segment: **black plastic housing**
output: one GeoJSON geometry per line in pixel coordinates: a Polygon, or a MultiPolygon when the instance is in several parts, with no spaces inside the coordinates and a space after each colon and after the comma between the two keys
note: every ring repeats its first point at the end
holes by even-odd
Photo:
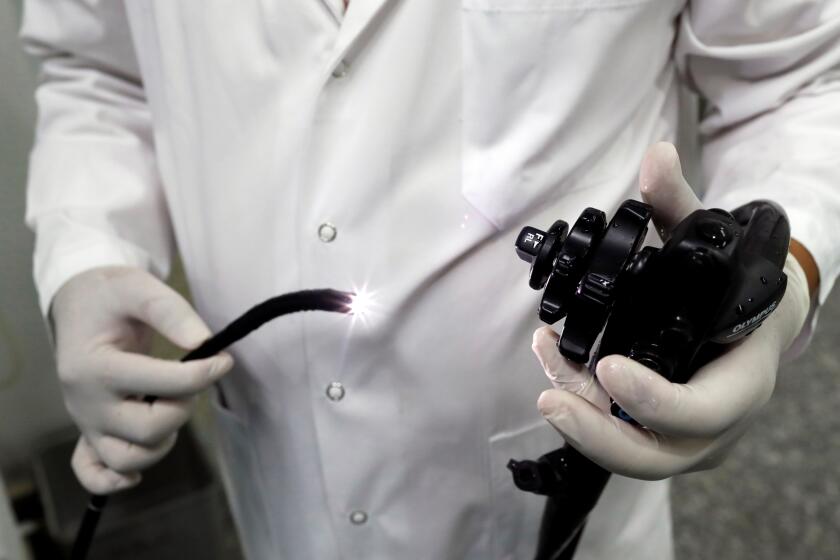
{"type": "MultiPolygon", "coordinates": [[[[686,383],[698,368],[719,354],[725,346],[750,334],[776,309],[785,291],[787,278],[782,271],[790,242],[789,224],[783,210],[773,202],[761,200],[744,205],[730,213],[719,209],[697,210],[679,223],[661,249],[642,246],[653,208],[630,199],[621,205],[609,224],[605,224],[604,213],[588,207],[566,237],[566,222],[556,221],[548,234],[532,227],[523,229],[516,241],[517,254],[532,265],[530,284],[533,289],[545,288],[539,310],[540,318],[550,324],[567,317],[557,348],[569,360],[587,364],[596,337],[603,332],[593,363],[607,354],[626,355],[676,383],[686,383]]],[[[568,445],[532,461],[509,461],[515,484],[522,490],[548,496],[536,560],[570,559],[587,517],[604,488],[610,474],[568,445]]],[[[635,422],[613,402],[611,413],[626,421],[635,422]]]]}

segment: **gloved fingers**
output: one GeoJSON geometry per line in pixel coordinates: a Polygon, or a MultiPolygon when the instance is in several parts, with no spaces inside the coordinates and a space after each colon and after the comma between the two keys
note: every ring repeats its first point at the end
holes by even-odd
{"type": "MultiPolygon", "coordinates": [[[[112,391],[121,395],[148,395],[167,398],[181,398],[195,395],[210,386],[231,369],[233,365],[233,358],[226,353],[200,360],[180,362],[155,358],[140,354],[124,352],[114,348],[102,350],[102,360],[95,365],[101,372],[103,383],[112,391]]],[[[88,367],[94,367],[91,363],[88,367]]]]}
{"type": "Polygon", "coordinates": [[[649,429],[664,435],[697,438],[717,437],[753,414],[770,399],[775,382],[776,365],[756,332],[755,337],[733,347],[724,354],[699,370],[687,384],[672,384],[659,374],[628,358],[617,355],[602,358],[597,367],[597,375],[603,387],[630,416],[649,429]]]}
{"type": "Polygon", "coordinates": [[[704,207],[683,175],[677,151],[673,144],[666,142],[659,142],[649,148],[642,161],[639,180],[642,199],[653,206],[653,219],[663,240],[667,240],[672,230],[686,217],[694,211],[704,207]]]}
{"type": "Polygon", "coordinates": [[[100,459],[85,437],[80,437],[74,450],[71,461],[71,466],[79,482],[91,493],[99,495],[108,495],[134,486],[140,482],[142,476],[138,473],[122,474],[109,469],[100,459]]]}
{"type": "Polygon", "coordinates": [[[708,453],[714,449],[714,440],[682,438],[670,438],[651,431],[638,428],[614,417],[607,411],[603,411],[579,396],[560,390],[549,390],[542,393],[539,399],[539,407],[544,417],[551,423],[570,445],[598,464],[616,474],[644,480],[659,480],[691,469],[708,453]]]}
{"type": "Polygon", "coordinates": [[[544,326],[534,331],[532,343],[532,349],[544,370],[545,374],[551,382],[554,388],[569,391],[582,396],[604,410],[609,407],[609,397],[600,385],[594,375],[585,364],[579,364],[566,359],[559,351],[557,344],[559,336],[550,326],[544,326]]]}
{"type": "Polygon", "coordinates": [[[168,437],[162,442],[154,446],[149,447],[137,445],[121,439],[106,435],[93,436],[91,444],[96,454],[107,468],[117,473],[127,475],[143,470],[160,461],[173,447],[177,438],[177,431],[168,437]]]}
{"type": "Polygon", "coordinates": [[[194,402],[193,400],[168,400],[158,399],[151,403],[140,400],[131,400],[127,399],[107,408],[100,422],[100,432],[142,447],[155,447],[168,438],[180,428],[189,420],[194,402]]]}
{"type": "Polygon", "coordinates": [[[210,330],[189,303],[177,292],[153,276],[143,271],[133,270],[121,277],[119,282],[114,282],[115,296],[120,303],[121,312],[150,326],[173,343],[184,349],[194,349],[211,336],[210,330]]]}

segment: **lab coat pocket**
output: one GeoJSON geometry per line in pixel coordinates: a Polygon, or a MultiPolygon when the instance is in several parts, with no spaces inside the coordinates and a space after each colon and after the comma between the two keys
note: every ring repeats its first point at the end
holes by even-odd
{"type": "Polygon", "coordinates": [[[269,517],[261,493],[265,487],[246,420],[225,405],[218,388],[214,388],[211,398],[211,407],[213,411],[214,440],[218,452],[221,473],[227,496],[247,558],[265,558],[273,550],[270,528],[267,524],[269,517]]]}
{"type": "Polygon", "coordinates": [[[492,501],[492,524],[493,558],[497,560],[507,560],[532,558],[536,549],[540,524],[545,503],[545,497],[522,491],[515,486],[510,472],[506,466],[510,459],[535,459],[547,452],[557,448],[563,444],[561,436],[544,419],[520,429],[499,433],[490,438],[491,481],[492,501]]]}
{"type": "Polygon", "coordinates": [[[652,0],[462,0],[462,51],[463,55],[462,112],[462,195],[500,230],[512,225],[527,212],[555,202],[572,191],[591,187],[613,177],[629,150],[629,137],[621,132],[632,110],[633,100],[627,98],[628,78],[646,63],[625,47],[638,51],[635,43],[652,41],[645,36],[643,23],[656,9],[652,0]]]}

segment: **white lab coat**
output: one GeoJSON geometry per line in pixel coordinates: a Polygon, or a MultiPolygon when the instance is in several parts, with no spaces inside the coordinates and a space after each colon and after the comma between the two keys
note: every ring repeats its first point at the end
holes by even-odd
{"type": "MultiPolygon", "coordinates": [[[[529,558],[534,548],[543,500],[515,490],[504,465],[510,457],[533,458],[562,444],[558,434],[539,417],[534,401],[547,384],[529,348],[538,295],[526,287],[527,268],[511,250],[515,233],[526,223],[545,227],[557,218],[572,220],[586,205],[612,211],[622,199],[635,196],[638,162],[649,143],[676,137],[678,71],[709,100],[704,158],[711,200],[728,207],[760,196],[781,201],[790,215],[794,234],[811,250],[822,270],[824,296],[836,274],[840,254],[824,233],[839,223],[840,83],[835,69],[840,59],[840,2],[614,0],[352,0],[347,14],[329,0],[154,1],[30,0],[22,32],[32,51],[45,57],[38,135],[32,158],[27,219],[37,233],[36,278],[44,311],[57,288],[74,273],[103,264],[136,265],[164,277],[177,242],[197,308],[214,331],[263,298],[292,290],[321,287],[374,290],[378,307],[363,320],[328,314],[301,314],[269,325],[234,347],[237,367],[222,383],[228,407],[217,406],[225,480],[245,547],[251,559],[448,559],[529,558]],[[340,382],[344,398],[332,400],[325,390],[340,382]]],[[[672,555],[666,483],[613,478],[587,527],[577,558],[667,559],[672,555]]]]}

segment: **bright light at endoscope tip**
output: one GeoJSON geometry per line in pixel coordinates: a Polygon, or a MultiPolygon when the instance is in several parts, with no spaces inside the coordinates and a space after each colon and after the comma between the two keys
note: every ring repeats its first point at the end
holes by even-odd
{"type": "Polygon", "coordinates": [[[370,312],[373,304],[373,298],[371,293],[362,288],[362,289],[356,291],[352,298],[352,301],[350,305],[350,313],[356,316],[362,316],[370,312]]]}

